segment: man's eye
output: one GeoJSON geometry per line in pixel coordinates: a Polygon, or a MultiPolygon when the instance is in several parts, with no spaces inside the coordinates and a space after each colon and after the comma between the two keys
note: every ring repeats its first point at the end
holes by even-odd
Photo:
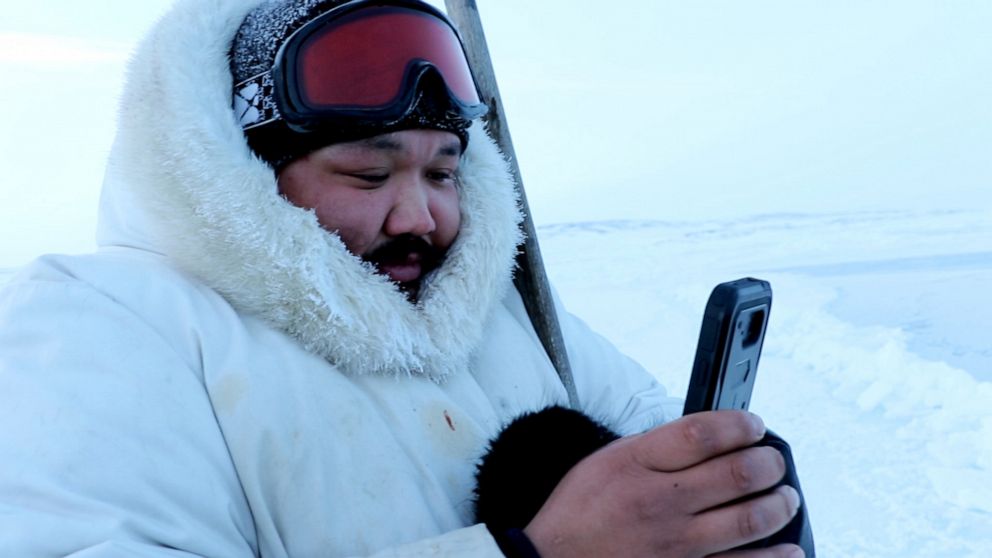
{"type": "Polygon", "coordinates": [[[427,175],[432,180],[440,182],[447,182],[454,181],[456,177],[455,173],[452,171],[432,171],[427,175]]]}
{"type": "Polygon", "coordinates": [[[347,175],[356,178],[362,181],[374,184],[380,184],[384,182],[388,179],[389,175],[387,174],[376,174],[354,173],[350,173],[347,175]]]}

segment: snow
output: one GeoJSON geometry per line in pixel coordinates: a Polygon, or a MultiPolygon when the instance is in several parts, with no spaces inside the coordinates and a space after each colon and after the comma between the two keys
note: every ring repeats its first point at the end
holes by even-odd
{"type": "Polygon", "coordinates": [[[653,371],[674,395],[685,393],[703,307],[712,285],[746,275],[770,280],[775,296],[751,409],[793,445],[820,556],[981,557],[992,555],[992,299],[985,288],[992,283],[992,211],[929,212],[891,212],[773,215],[707,222],[621,221],[555,224],[538,227],[548,272],[568,307],[653,371]]]}

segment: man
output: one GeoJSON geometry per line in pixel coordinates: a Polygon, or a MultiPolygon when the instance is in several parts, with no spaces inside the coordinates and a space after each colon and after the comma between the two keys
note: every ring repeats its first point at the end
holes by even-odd
{"type": "MultiPolygon", "coordinates": [[[[481,108],[456,37],[442,18],[422,4],[302,0],[261,4],[255,0],[188,0],[160,20],[132,60],[101,204],[96,255],[40,258],[11,283],[0,299],[0,503],[4,515],[0,547],[11,556],[496,556],[539,552],[543,556],[700,556],[714,554],[775,532],[795,513],[796,497],[788,488],[727,505],[774,485],[784,472],[781,455],[767,448],[744,449],[762,436],[761,420],[743,413],[710,413],[664,425],[677,406],[645,372],[562,310],[563,330],[584,412],[627,437],[586,458],[569,472],[531,522],[504,534],[473,523],[474,466],[500,428],[522,413],[565,402],[565,394],[510,283],[520,219],[504,160],[478,121],[481,108]]],[[[790,546],[745,555],[786,556],[790,546]]]]}

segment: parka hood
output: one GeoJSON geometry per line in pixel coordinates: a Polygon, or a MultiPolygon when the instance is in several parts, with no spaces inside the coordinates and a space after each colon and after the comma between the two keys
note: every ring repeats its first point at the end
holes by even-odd
{"type": "Polygon", "coordinates": [[[486,317],[510,287],[513,262],[520,239],[520,212],[506,162],[480,122],[473,124],[460,168],[462,226],[444,264],[425,280],[418,303],[412,305],[393,283],[348,251],[336,235],[321,228],[313,211],[298,208],[279,195],[274,170],[252,153],[232,108],[232,77],[228,67],[232,39],[245,16],[259,0],[187,0],[179,2],[149,33],[130,62],[119,114],[118,128],[102,191],[97,240],[100,247],[125,246],[159,253],[225,297],[238,311],[260,317],[349,374],[413,374],[439,381],[465,366],[482,336],[486,317]]]}

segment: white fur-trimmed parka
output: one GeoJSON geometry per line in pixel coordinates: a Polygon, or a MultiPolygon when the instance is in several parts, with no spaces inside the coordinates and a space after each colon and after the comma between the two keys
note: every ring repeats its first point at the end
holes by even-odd
{"type": "MultiPolygon", "coordinates": [[[[345,249],[336,235],[321,228],[313,214],[278,196],[274,172],[250,152],[231,107],[230,40],[256,0],[183,0],[154,27],[131,61],[101,201],[97,254],[40,257],[0,292],[0,556],[106,557],[501,556],[485,526],[472,524],[473,473],[488,440],[518,414],[567,400],[511,282],[519,213],[503,158],[480,124],[475,125],[460,169],[462,229],[444,264],[426,281],[417,304],[345,249]]],[[[575,318],[559,309],[583,410],[620,433],[634,433],[665,421],[671,402],[650,376],[575,318]]]]}

